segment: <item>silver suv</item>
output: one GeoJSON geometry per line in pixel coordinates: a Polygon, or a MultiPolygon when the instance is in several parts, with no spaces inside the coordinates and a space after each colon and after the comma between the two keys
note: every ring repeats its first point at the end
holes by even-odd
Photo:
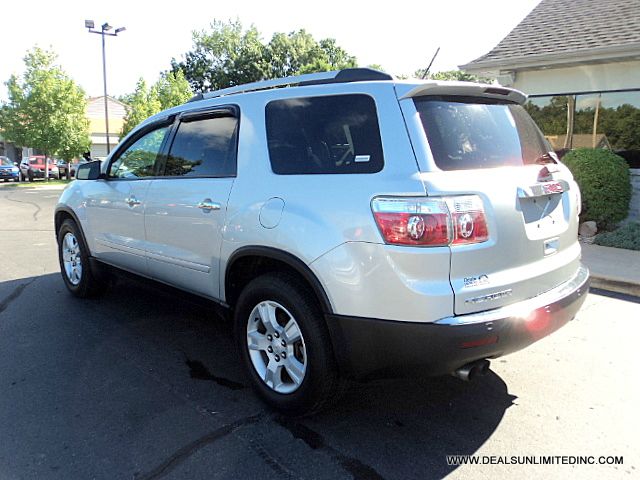
{"type": "Polygon", "coordinates": [[[255,83],[200,95],[188,103],[149,118],[128,135],[106,160],[79,166],[76,180],[66,188],[57,205],[55,220],[62,277],[71,293],[82,298],[104,291],[104,266],[115,267],[192,292],[222,304],[233,315],[240,358],[257,393],[271,406],[292,414],[312,413],[336,399],[342,379],[401,374],[453,374],[465,380],[487,371],[488,360],[519,350],[555,330],[574,317],[588,290],[588,270],[581,265],[577,234],[580,193],[567,168],[560,163],[522,105],[526,97],[518,91],[495,86],[458,82],[399,81],[379,71],[351,69],[255,83]]]}

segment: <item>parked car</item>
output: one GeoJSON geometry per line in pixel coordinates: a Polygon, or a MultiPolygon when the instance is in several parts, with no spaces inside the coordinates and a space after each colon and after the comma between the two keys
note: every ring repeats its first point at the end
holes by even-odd
{"type": "Polygon", "coordinates": [[[336,400],[343,377],[453,374],[466,381],[487,371],[490,359],[522,349],[571,321],[585,299],[589,283],[588,271],[581,263],[577,238],[580,192],[568,169],[560,163],[523,107],[525,95],[513,89],[471,83],[399,80],[370,69],[349,69],[238,86],[197,96],[192,101],[149,118],[130,133],[104,161],[78,166],[77,181],[65,188],[54,213],[62,278],[71,293],[82,298],[103,292],[105,266],[126,270],[219,302],[232,314],[240,359],[257,394],[272,407],[291,414],[312,413],[336,400]]]}
{"type": "MultiPolygon", "coordinates": [[[[22,160],[19,167],[21,179],[24,180],[32,181],[37,178],[46,178],[45,171],[45,155],[34,155],[22,160]]],[[[49,178],[56,179],[60,179],[58,168],[56,162],[50,159],[48,168],[49,172],[49,178]]]]}
{"type": "Polygon", "coordinates": [[[66,177],[68,179],[74,177],[78,166],[82,164],[87,163],[88,159],[83,158],[75,159],[69,163],[62,160],[57,161],[58,172],[59,170],[59,176],[61,179],[66,177]],[[69,164],[70,166],[70,172],[67,172],[69,164]]]}
{"type": "Polygon", "coordinates": [[[19,170],[15,163],[9,158],[5,156],[0,156],[0,177],[4,182],[8,182],[10,180],[17,182],[19,181],[19,170]]]}

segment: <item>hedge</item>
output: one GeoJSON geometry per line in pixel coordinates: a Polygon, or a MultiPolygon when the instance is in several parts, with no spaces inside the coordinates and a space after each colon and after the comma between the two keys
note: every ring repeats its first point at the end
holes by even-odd
{"type": "Polygon", "coordinates": [[[600,230],[612,230],[617,223],[627,218],[631,196],[631,185],[628,165],[623,158],[608,150],[600,149],[579,148],[567,153],[562,159],[563,163],[569,168],[580,188],[582,197],[582,211],[580,217],[581,222],[592,220],[596,222],[600,230]]]}

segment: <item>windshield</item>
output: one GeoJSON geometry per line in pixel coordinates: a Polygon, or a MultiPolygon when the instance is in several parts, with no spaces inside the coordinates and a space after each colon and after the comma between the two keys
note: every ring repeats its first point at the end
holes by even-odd
{"type": "Polygon", "coordinates": [[[436,165],[443,170],[459,170],[523,165],[535,163],[551,149],[539,130],[521,105],[509,103],[498,103],[494,100],[468,97],[417,97],[415,101],[416,108],[420,116],[436,165]]]}
{"type": "Polygon", "coordinates": [[[5,166],[13,166],[13,162],[7,157],[0,157],[0,165],[5,166]]]}

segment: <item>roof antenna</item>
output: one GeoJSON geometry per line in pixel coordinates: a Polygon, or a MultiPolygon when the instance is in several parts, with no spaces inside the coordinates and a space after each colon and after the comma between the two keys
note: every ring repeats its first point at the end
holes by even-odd
{"type": "Polygon", "coordinates": [[[429,64],[427,68],[422,76],[422,79],[426,79],[430,70],[431,67],[440,50],[440,47],[438,47],[429,64]]]}

